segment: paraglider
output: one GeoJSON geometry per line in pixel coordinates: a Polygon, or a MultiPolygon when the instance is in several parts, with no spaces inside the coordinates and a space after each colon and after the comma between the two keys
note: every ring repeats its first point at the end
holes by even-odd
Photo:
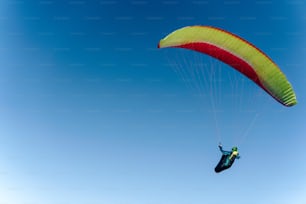
{"type": "Polygon", "coordinates": [[[183,48],[200,52],[211,56],[229,65],[253,81],[276,100],[286,106],[294,106],[297,102],[295,92],[286,77],[275,63],[267,55],[250,43],[243,39],[229,32],[216,28],[208,26],[188,26],[180,29],[176,30],[168,35],[159,42],[158,48],[174,47],[179,48],[183,48]]]}
{"type": "MultiPolygon", "coordinates": [[[[266,54],[249,42],[227,31],[208,26],[187,26],[172,32],[159,41],[158,48],[165,48],[169,47],[176,48],[182,48],[196,51],[208,55],[221,61],[230,66],[251,80],[281,104],[288,107],[295,105],[297,101],[295,93],[289,81],[277,65],[266,54]]],[[[231,167],[235,160],[240,158],[237,147],[233,147],[231,151],[224,151],[221,144],[219,144],[219,148],[222,153],[221,160],[215,168],[215,172],[218,173],[231,167]]]]}
{"type": "Polygon", "coordinates": [[[238,148],[233,146],[232,151],[227,151],[223,150],[221,143],[220,143],[218,147],[219,147],[220,151],[222,152],[222,156],[219,162],[215,168],[215,172],[218,173],[231,167],[235,160],[236,159],[240,159],[240,154],[239,156],[238,148]]]}

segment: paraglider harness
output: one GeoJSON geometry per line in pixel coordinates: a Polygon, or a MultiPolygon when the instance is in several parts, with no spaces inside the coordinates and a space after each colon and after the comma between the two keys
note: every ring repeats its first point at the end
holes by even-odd
{"type": "Polygon", "coordinates": [[[233,151],[224,151],[221,144],[219,144],[219,148],[222,153],[222,156],[218,164],[215,168],[215,172],[218,173],[231,167],[237,157],[238,160],[240,158],[237,147],[233,147],[232,150],[233,151]]]}

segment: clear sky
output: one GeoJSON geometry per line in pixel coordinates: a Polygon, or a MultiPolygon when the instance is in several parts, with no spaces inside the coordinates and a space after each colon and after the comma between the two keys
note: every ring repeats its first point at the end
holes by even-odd
{"type": "Polygon", "coordinates": [[[200,0],[196,1],[96,0],[8,0],[0,3],[0,167],[0,204],[42,203],[47,204],[178,204],[203,203],[215,204],[229,202],[237,204],[306,204],[306,158],[305,153],[306,109],[305,72],[306,22],[306,1],[238,1],[200,0]],[[283,107],[253,84],[236,73],[227,66],[199,54],[181,50],[170,49],[158,50],[158,41],[171,31],[187,25],[206,25],[218,27],[234,33],[250,41],[269,55],[281,68],[295,89],[299,104],[290,108],[283,107]],[[217,147],[220,140],[226,150],[237,144],[242,157],[228,170],[216,175],[214,168],[221,157],[217,147]],[[185,71],[194,68],[189,61],[207,64],[206,68],[216,70],[218,82],[212,87],[200,83],[210,80],[202,74],[189,84],[185,79],[190,77],[185,71]],[[211,98],[215,99],[215,108],[210,104],[211,98]]]}

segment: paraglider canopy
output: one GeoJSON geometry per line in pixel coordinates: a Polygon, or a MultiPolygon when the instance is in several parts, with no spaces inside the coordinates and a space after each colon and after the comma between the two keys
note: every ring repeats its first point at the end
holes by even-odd
{"type": "Polygon", "coordinates": [[[276,100],[286,106],[294,106],[297,102],[295,92],[286,77],[275,63],[267,55],[250,43],[243,39],[231,33],[217,28],[206,26],[189,26],[176,30],[168,35],[159,42],[158,48],[175,47],[188,49],[200,52],[211,56],[229,65],[253,81],[276,100]]]}

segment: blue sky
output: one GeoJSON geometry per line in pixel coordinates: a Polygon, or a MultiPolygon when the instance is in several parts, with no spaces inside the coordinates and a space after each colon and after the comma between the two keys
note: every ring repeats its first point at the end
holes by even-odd
{"type": "Polygon", "coordinates": [[[306,198],[305,121],[305,63],[306,30],[305,1],[256,1],[252,2],[211,0],[205,1],[71,1],[37,1],[26,1],[1,1],[0,6],[0,72],[0,112],[0,203],[18,204],[31,203],[60,204],[64,203],[151,204],[222,203],[226,202],[249,203],[305,204],[306,198]],[[218,27],[237,34],[253,43],[265,52],[279,65],[294,87],[299,103],[292,108],[285,108],[225,65],[199,54],[171,49],[157,50],[158,41],[171,31],[184,26],[198,24],[218,27]],[[191,68],[189,60],[204,63],[218,71],[218,77],[225,80],[212,89],[208,86],[197,88],[205,77],[196,82],[184,83],[185,71],[191,68]],[[242,157],[229,170],[217,175],[213,170],[220,157],[217,145],[220,139],[226,150],[237,143],[242,157]],[[216,120],[210,102],[212,96],[218,101],[216,120]],[[230,89],[232,82],[243,82],[243,86],[230,89]],[[210,94],[200,97],[196,94],[205,94],[211,90],[219,95],[210,94]],[[232,102],[240,100],[239,107],[232,102]],[[175,71],[184,72],[180,76],[175,71]]]}

